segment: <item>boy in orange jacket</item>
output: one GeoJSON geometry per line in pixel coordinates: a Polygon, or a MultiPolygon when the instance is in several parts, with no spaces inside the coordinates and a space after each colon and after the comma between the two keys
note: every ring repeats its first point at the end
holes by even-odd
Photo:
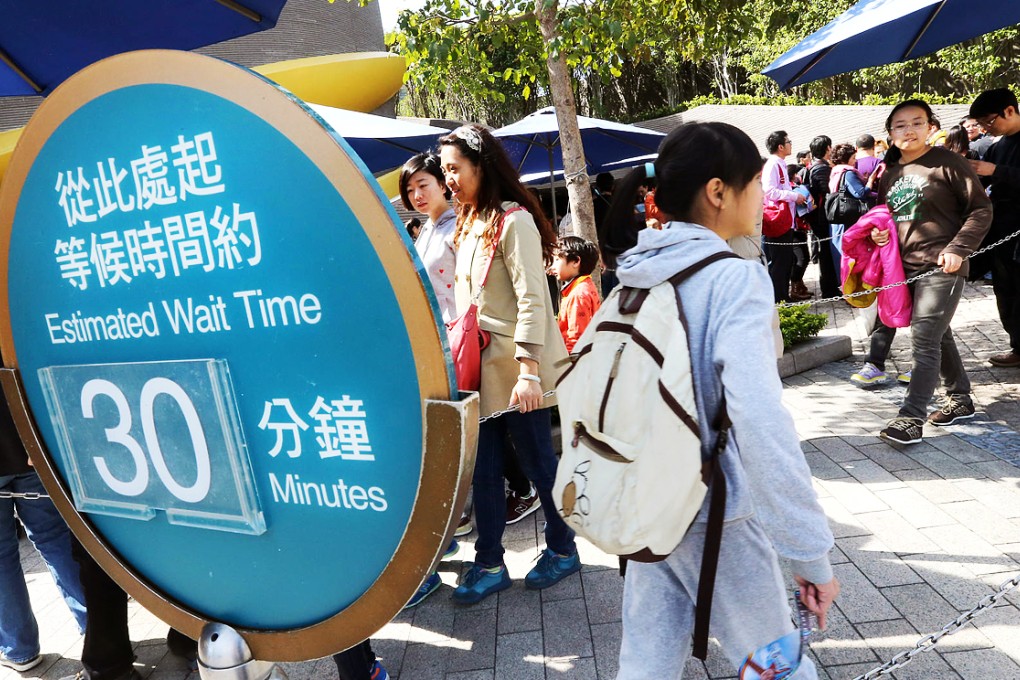
{"type": "Polygon", "coordinates": [[[576,236],[568,236],[561,238],[549,272],[556,276],[561,285],[561,299],[558,317],[559,326],[568,352],[572,352],[574,346],[600,305],[600,299],[590,275],[599,261],[599,253],[595,244],[576,236]]]}

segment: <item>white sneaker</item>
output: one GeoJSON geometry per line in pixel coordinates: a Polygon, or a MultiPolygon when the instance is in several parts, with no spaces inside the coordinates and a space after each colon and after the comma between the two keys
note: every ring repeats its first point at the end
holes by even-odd
{"type": "Polygon", "coordinates": [[[0,651],[0,665],[14,670],[20,673],[27,671],[39,665],[42,661],[42,657],[39,653],[35,657],[23,662],[16,662],[9,659],[0,651]]]}

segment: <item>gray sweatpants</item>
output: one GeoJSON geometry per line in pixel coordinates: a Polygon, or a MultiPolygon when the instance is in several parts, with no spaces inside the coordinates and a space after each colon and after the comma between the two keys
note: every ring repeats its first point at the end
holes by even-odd
{"type": "MultiPolygon", "coordinates": [[[[704,525],[695,525],[668,559],[655,563],[627,563],[623,608],[623,635],[617,680],[680,679],[691,651],[696,598],[704,541],[704,525]]],[[[711,616],[710,633],[720,644],[735,670],[756,649],[794,630],[782,574],[775,551],[757,519],[753,518],[725,523],[711,616]]],[[[799,669],[790,679],[817,680],[817,670],[806,654],[799,669]]]]}

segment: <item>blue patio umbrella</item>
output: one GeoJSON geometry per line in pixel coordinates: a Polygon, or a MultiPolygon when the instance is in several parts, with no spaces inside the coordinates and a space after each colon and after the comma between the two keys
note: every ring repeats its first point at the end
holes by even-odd
{"type": "Polygon", "coordinates": [[[286,0],[0,0],[0,96],[46,94],[71,75],[92,63],[113,55],[134,50],[157,48],[188,50],[271,28],[276,22],[286,0]]]}
{"type": "MultiPolygon", "coordinates": [[[[556,172],[563,173],[563,163],[559,129],[554,107],[547,107],[509,125],[493,131],[493,135],[500,139],[520,175],[528,177],[546,173],[554,189],[556,172]]],[[[623,167],[620,161],[656,154],[665,134],[650,129],[582,116],[576,116],[581,134],[587,172],[596,173],[623,167]]],[[[555,202],[553,202],[555,220],[555,202]]]]}
{"type": "Polygon", "coordinates": [[[321,118],[355,150],[373,174],[399,166],[416,154],[428,150],[436,145],[438,137],[448,133],[446,129],[380,116],[324,106],[311,104],[310,108],[321,118]]]}
{"type": "Polygon", "coordinates": [[[803,40],[768,66],[762,73],[772,78],[784,89],[822,78],[863,68],[910,60],[1004,27],[1020,23],[1020,3],[1016,0],[990,0],[983,2],[968,0],[862,0],[840,16],[803,40]]]}

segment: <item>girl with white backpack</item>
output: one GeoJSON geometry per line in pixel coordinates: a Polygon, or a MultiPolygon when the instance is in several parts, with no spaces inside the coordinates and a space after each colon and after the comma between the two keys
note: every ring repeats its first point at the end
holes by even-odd
{"type": "MultiPolygon", "coordinates": [[[[792,418],[783,406],[772,332],[773,294],[767,270],[757,263],[729,257],[702,268],[675,286],[685,314],[702,454],[707,460],[719,434],[716,418],[724,406],[732,426],[718,460],[728,489],[711,612],[710,635],[718,640],[736,669],[751,652],[795,630],[778,556],[788,559],[807,608],[816,613],[823,628],[827,610],[840,590],[827,557],[834,540],[813,488],[792,418]]],[[[656,202],[669,219],[662,230],[641,230],[637,245],[619,257],[617,273],[623,287],[649,290],[699,261],[729,249],[725,240],[753,232],[762,205],[761,160],[754,143],[738,128],[722,123],[696,123],[678,127],[662,142],[657,162],[635,170],[618,186],[607,220],[628,218],[638,185],[653,173],[657,183],[656,202]]],[[[623,609],[623,633],[618,680],[681,677],[690,652],[710,490],[703,506],[678,546],[663,561],[627,563],[623,609]]],[[[806,655],[793,678],[810,680],[818,676],[812,662],[806,655]]],[[[709,484],[721,483],[716,475],[709,484]]]]}

